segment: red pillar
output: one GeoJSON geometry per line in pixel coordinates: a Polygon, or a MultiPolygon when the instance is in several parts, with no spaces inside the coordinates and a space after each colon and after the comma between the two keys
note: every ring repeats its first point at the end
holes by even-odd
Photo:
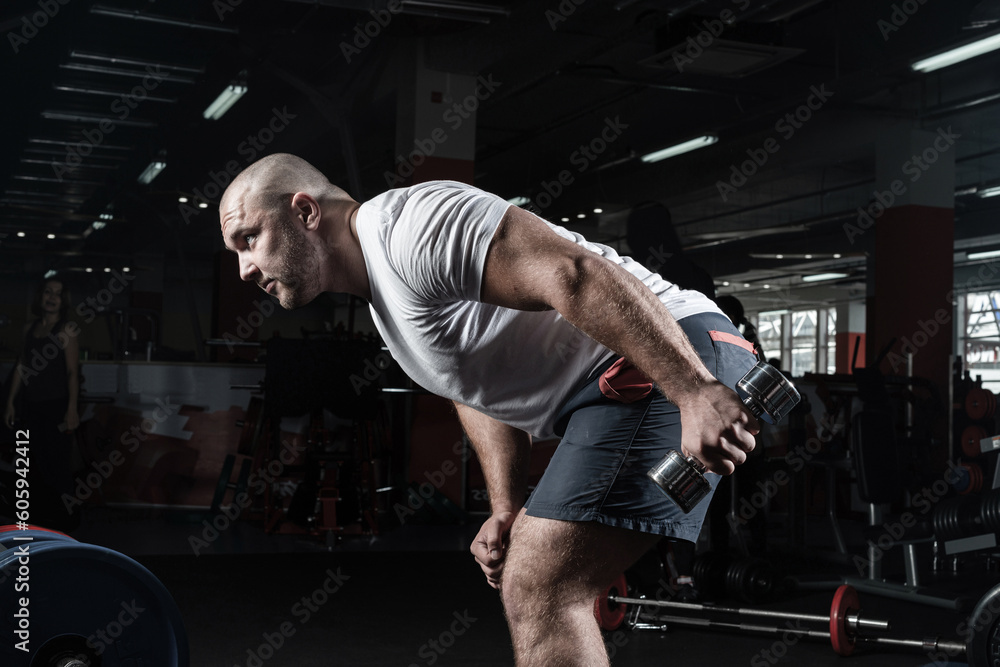
{"type": "Polygon", "coordinates": [[[907,356],[912,355],[912,375],[931,380],[945,397],[950,380],[950,356],[953,350],[953,321],[954,167],[955,145],[949,128],[936,131],[907,130],[883,140],[878,147],[877,164],[878,177],[872,205],[866,211],[872,219],[875,237],[873,262],[867,313],[867,338],[869,359],[895,338],[881,369],[886,374],[907,375],[907,356]]]}

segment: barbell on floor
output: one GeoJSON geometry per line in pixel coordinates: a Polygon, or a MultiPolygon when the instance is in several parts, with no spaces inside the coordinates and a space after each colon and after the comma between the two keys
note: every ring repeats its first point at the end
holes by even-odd
{"type": "Polygon", "coordinates": [[[851,655],[859,643],[897,649],[921,650],[927,653],[938,652],[950,657],[965,656],[971,667],[990,667],[1000,663],[1000,584],[987,592],[980,600],[966,622],[968,638],[966,642],[931,637],[923,639],[906,639],[865,634],[890,630],[890,621],[863,616],[856,590],[848,585],[842,585],[835,591],[829,615],[808,614],[760,609],[727,607],[628,597],[625,578],[623,574],[595,601],[595,615],[603,630],[614,630],[627,620],[626,606],[635,607],[628,624],[635,630],[666,630],[668,624],[707,629],[731,630],[756,634],[796,636],[829,641],[835,652],[843,656],[851,655]],[[652,608],[707,615],[705,617],[657,614],[652,622],[639,620],[642,610],[652,608]],[[762,623],[763,621],[786,622],[786,627],[762,623]],[[823,629],[802,627],[806,624],[819,624],[823,629]],[[757,622],[745,622],[740,619],[752,619],[757,622]]]}
{"type": "Polygon", "coordinates": [[[78,667],[101,665],[105,667],[144,664],[168,667],[187,667],[189,660],[187,637],[179,612],[170,594],[154,575],[134,560],[104,547],[81,543],[64,534],[31,526],[26,529],[3,525],[0,529],[0,606],[4,611],[0,623],[0,633],[8,639],[0,643],[0,663],[6,667],[78,667]]]}

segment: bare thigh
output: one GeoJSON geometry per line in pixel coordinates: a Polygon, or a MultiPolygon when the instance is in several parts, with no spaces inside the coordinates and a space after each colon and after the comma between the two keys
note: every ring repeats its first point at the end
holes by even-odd
{"type": "Polygon", "coordinates": [[[546,593],[557,596],[551,602],[592,601],[614,578],[622,573],[659,540],[659,536],[609,526],[593,522],[574,522],[528,516],[522,512],[512,527],[510,546],[504,565],[503,583],[510,583],[523,590],[532,590],[544,597],[546,593]]]}

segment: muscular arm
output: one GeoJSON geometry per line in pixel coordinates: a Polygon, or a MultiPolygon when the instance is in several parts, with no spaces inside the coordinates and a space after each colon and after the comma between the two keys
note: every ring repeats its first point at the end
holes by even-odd
{"type": "Polygon", "coordinates": [[[495,234],[485,264],[481,298],[486,303],[526,310],[555,309],[572,324],[603,345],[624,356],[650,377],[667,397],[681,409],[683,449],[701,459],[711,471],[727,474],[743,461],[754,445],[753,436],[759,425],[744,408],[735,393],[715,379],[702,362],[678,324],[652,291],[625,269],[553,232],[541,219],[521,209],[510,206],[495,234]]]}
{"type": "Polygon", "coordinates": [[[481,465],[486,483],[492,512],[497,513],[506,511],[517,512],[523,505],[526,495],[528,459],[530,452],[530,437],[524,432],[502,423],[462,404],[454,403],[459,419],[472,444],[481,465]]]}
{"type": "Polygon", "coordinates": [[[524,503],[526,495],[528,461],[530,452],[530,437],[524,432],[504,424],[462,404],[455,403],[457,413],[479,459],[485,478],[491,506],[491,515],[485,522],[471,545],[470,550],[483,570],[491,586],[498,589],[509,538],[510,529],[524,503]]]}

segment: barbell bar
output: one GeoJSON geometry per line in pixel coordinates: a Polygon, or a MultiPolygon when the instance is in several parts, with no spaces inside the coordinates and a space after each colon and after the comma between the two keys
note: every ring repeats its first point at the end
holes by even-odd
{"type": "Polygon", "coordinates": [[[595,613],[602,628],[608,630],[615,629],[625,622],[627,605],[636,607],[627,623],[634,630],[666,630],[669,624],[706,629],[729,630],[757,634],[800,637],[829,641],[835,652],[843,656],[851,655],[859,644],[906,650],[943,653],[951,657],[966,657],[971,667],[988,667],[1000,663],[1000,584],[983,596],[969,617],[967,625],[969,635],[966,642],[932,637],[917,639],[886,637],[866,633],[887,631],[891,628],[888,620],[863,616],[856,590],[847,584],[836,589],[829,615],[811,614],[739,607],[724,607],[627,596],[624,576],[620,576],[595,603],[595,613]],[[652,621],[639,619],[642,611],[651,607],[683,612],[707,614],[712,617],[701,617],[658,613],[652,621]],[[785,622],[786,626],[764,624],[766,620],[785,622]],[[805,624],[823,624],[826,628],[800,627],[805,624]],[[719,619],[726,616],[736,617],[736,621],[719,619]]]}

